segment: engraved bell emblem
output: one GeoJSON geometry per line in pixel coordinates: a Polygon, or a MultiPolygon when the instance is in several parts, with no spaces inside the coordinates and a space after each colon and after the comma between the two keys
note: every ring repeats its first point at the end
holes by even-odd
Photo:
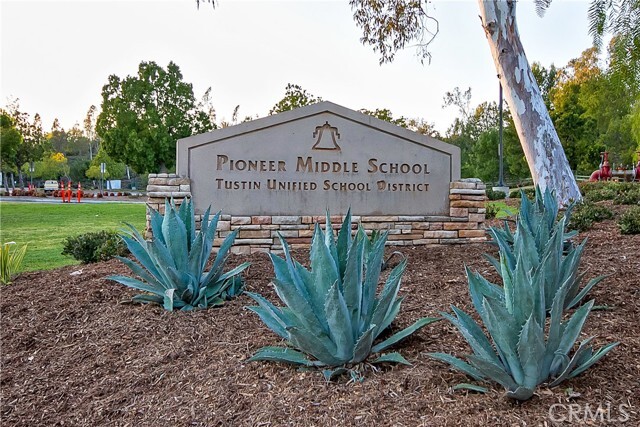
{"type": "Polygon", "coordinates": [[[341,149],[336,140],[341,138],[337,128],[332,126],[326,121],[324,125],[316,127],[313,133],[313,137],[317,139],[315,143],[312,148],[314,150],[335,150],[340,151],[341,149]]]}

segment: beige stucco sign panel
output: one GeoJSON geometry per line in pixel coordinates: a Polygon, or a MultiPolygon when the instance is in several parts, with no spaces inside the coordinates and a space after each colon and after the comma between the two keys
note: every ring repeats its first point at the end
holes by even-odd
{"type": "Polygon", "coordinates": [[[344,214],[350,206],[354,215],[449,215],[449,182],[460,179],[460,155],[459,148],[329,102],[323,102],[314,105],[179,140],[177,146],[177,174],[191,178],[191,192],[197,209],[200,213],[209,206],[233,215],[322,215],[328,208],[332,214],[344,214]]]}

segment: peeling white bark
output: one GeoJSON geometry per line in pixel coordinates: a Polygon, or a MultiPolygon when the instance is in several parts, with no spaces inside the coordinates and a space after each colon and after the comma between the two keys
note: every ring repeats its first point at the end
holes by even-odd
{"type": "Polygon", "coordinates": [[[517,29],[515,12],[516,8],[516,0],[478,0],[480,15],[504,92],[505,100],[510,108],[518,135],[534,181],[543,190],[548,187],[556,190],[558,201],[563,205],[567,205],[570,200],[579,200],[581,195],[558,136],[545,105],[539,88],[536,82],[523,49],[517,29]]]}

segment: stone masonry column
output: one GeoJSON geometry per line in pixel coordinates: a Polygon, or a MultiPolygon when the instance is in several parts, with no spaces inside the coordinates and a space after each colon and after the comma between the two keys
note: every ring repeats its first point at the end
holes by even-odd
{"type": "Polygon", "coordinates": [[[165,199],[173,200],[178,207],[185,198],[191,198],[191,192],[190,179],[186,177],[180,177],[176,174],[168,173],[148,174],[147,197],[147,204],[145,238],[150,239],[152,235],[150,224],[150,209],[154,209],[164,215],[165,199]]]}

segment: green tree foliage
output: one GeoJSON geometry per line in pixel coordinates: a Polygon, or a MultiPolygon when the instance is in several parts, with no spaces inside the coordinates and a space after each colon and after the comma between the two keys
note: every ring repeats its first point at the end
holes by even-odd
{"type": "Polygon", "coordinates": [[[605,34],[613,34],[610,49],[612,60],[612,69],[621,75],[628,85],[635,86],[637,91],[640,80],[640,0],[592,0],[589,12],[590,27],[588,32],[594,37],[594,45],[600,49],[605,34]]]}
{"type": "MultiPolygon", "coordinates": [[[[459,115],[448,129],[444,140],[461,148],[461,164],[463,177],[477,177],[487,182],[497,182],[499,173],[498,145],[499,133],[499,108],[495,102],[483,102],[475,107],[471,106],[471,88],[463,91],[456,87],[453,91],[447,92],[444,98],[443,108],[448,107],[457,107],[459,115]]],[[[503,159],[506,181],[519,181],[530,177],[529,169],[512,120],[508,110],[505,110],[503,116],[504,129],[503,134],[504,155],[503,159]]]]}
{"type": "Polygon", "coordinates": [[[106,170],[103,176],[106,179],[112,178],[117,179],[122,177],[126,171],[126,165],[120,162],[115,161],[107,154],[105,150],[101,148],[91,162],[89,167],[85,173],[86,177],[93,179],[100,179],[101,177],[100,167],[101,163],[106,163],[106,170]]]}
{"type": "Polygon", "coordinates": [[[34,177],[40,178],[46,180],[51,179],[58,180],[62,177],[69,177],[69,163],[67,157],[62,153],[59,152],[55,153],[50,153],[41,160],[35,163],[35,168],[34,177]]]}
{"type": "Polygon", "coordinates": [[[534,62],[532,65],[532,72],[537,82],[547,109],[550,109],[551,105],[550,94],[558,80],[558,70],[552,63],[548,70],[538,62],[534,62]]]}
{"type": "Polygon", "coordinates": [[[22,137],[21,141],[15,148],[12,155],[6,159],[9,166],[18,173],[19,179],[19,186],[24,189],[24,183],[23,166],[43,158],[45,147],[45,140],[40,116],[36,113],[32,122],[29,115],[30,114],[20,111],[19,100],[16,99],[9,104],[6,112],[11,118],[15,127],[22,137]]]}
{"type": "Polygon", "coordinates": [[[269,112],[269,115],[271,115],[291,110],[323,101],[322,98],[313,95],[309,93],[300,86],[298,85],[290,83],[286,85],[284,98],[277,102],[269,112]]]}
{"type": "Polygon", "coordinates": [[[0,110],[0,169],[3,174],[3,178],[2,182],[6,185],[7,181],[6,177],[6,173],[12,168],[15,163],[15,158],[18,148],[22,143],[22,136],[16,127],[14,122],[7,112],[0,110]]]}
{"type": "Polygon", "coordinates": [[[440,134],[435,128],[434,123],[430,122],[420,118],[406,119],[406,127],[411,130],[415,132],[435,138],[440,139],[444,138],[440,134]]]}
{"type": "Polygon", "coordinates": [[[635,151],[640,139],[633,133],[634,107],[640,98],[637,91],[634,92],[627,82],[611,64],[614,59],[610,55],[608,67],[603,69],[599,65],[597,48],[591,48],[584,51],[580,57],[572,60],[564,67],[558,71],[558,77],[555,86],[549,91],[550,113],[572,168],[580,174],[589,174],[598,167],[600,160],[600,152],[607,150],[613,163],[628,165],[632,163],[635,151]]]}
{"type": "Polygon", "coordinates": [[[109,76],[108,82],[102,89],[102,110],[97,119],[96,131],[106,152],[115,160],[129,164],[137,173],[156,172],[175,166],[176,140],[193,134],[205,132],[213,128],[207,113],[197,107],[191,84],[183,82],[183,77],[178,66],[171,61],[165,70],[154,62],[141,62],[136,76],[129,76],[123,79],[115,75],[109,76]]]}
{"type": "MultiPolygon", "coordinates": [[[[637,99],[633,108],[631,115],[631,119],[632,133],[634,138],[637,143],[637,150],[640,150],[640,99],[637,99]]],[[[640,161],[640,158],[637,158],[636,161],[640,161]]]]}
{"type": "Polygon", "coordinates": [[[73,182],[77,182],[81,181],[86,180],[86,172],[90,166],[90,160],[81,158],[76,158],[69,161],[69,177],[73,182]]]}
{"type": "Polygon", "coordinates": [[[373,110],[363,109],[358,110],[364,114],[366,114],[377,118],[381,120],[386,121],[395,125],[407,128],[409,127],[408,121],[405,117],[401,116],[398,118],[394,118],[392,112],[388,109],[377,109],[373,110]]]}

